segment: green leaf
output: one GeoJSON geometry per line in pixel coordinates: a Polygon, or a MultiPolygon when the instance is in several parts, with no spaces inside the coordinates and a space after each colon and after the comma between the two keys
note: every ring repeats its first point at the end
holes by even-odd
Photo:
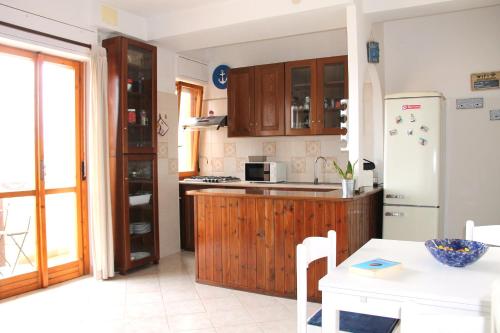
{"type": "Polygon", "coordinates": [[[336,169],[336,170],[341,178],[345,179],[345,174],[342,169],[341,169],[335,161],[333,161],[334,165],[334,166],[336,169]]]}

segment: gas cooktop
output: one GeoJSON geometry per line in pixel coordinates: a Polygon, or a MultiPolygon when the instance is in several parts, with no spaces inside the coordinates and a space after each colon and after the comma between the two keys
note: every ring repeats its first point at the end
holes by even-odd
{"type": "Polygon", "coordinates": [[[196,182],[215,183],[222,183],[235,182],[240,181],[240,178],[229,176],[192,176],[188,178],[183,179],[186,181],[196,182]]]}

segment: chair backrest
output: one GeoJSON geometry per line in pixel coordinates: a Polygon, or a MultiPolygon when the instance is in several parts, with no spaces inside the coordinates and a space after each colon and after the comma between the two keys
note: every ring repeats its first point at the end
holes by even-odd
{"type": "Polygon", "coordinates": [[[400,331],[402,333],[466,333],[484,333],[488,332],[487,318],[480,316],[457,314],[450,314],[436,313],[435,309],[419,305],[419,304],[408,302],[402,306],[401,312],[400,331]]]}
{"type": "Polygon", "coordinates": [[[491,333],[500,333],[500,278],[493,283],[491,298],[491,333]]]}
{"type": "Polygon", "coordinates": [[[466,240],[473,240],[492,245],[500,246],[500,225],[475,226],[474,221],[470,220],[466,220],[466,240]]]}
{"type": "Polygon", "coordinates": [[[327,271],[330,272],[336,267],[336,232],[331,229],[328,233],[328,238],[322,237],[307,237],[302,243],[297,245],[296,261],[297,291],[297,333],[303,333],[307,332],[307,270],[310,263],[321,258],[327,257],[327,271]]]}

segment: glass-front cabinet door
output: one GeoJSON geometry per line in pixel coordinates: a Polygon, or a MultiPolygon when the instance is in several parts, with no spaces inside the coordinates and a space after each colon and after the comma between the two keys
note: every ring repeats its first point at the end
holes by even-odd
{"type": "Polygon", "coordinates": [[[154,48],[148,48],[141,43],[136,45],[133,41],[127,40],[126,56],[127,76],[125,89],[127,97],[126,109],[122,109],[125,124],[124,147],[124,152],[133,153],[154,153],[156,144],[156,101],[156,82],[154,70],[156,61],[156,54],[154,48]]]}
{"type": "Polygon", "coordinates": [[[344,120],[341,115],[341,100],[348,98],[347,61],[347,56],[340,56],[336,57],[317,59],[318,83],[318,98],[316,102],[317,110],[317,118],[315,132],[317,134],[333,134],[331,135],[345,134],[346,130],[341,128],[341,124],[344,120]]]}
{"type": "Polygon", "coordinates": [[[125,183],[125,187],[127,195],[125,206],[129,208],[125,210],[125,224],[127,225],[126,232],[128,231],[128,244],[126,254],[129,268],[143,264],[144,262],[157,260],[158,256],[157,240],[158,234],[156,228],[157,211],[156,210],[157,193],[156,182],[156,157],[152,155],[127,155],[124,159],[125,183]]]}
{"type": "Polygon", "coordinates": [[[289,62],[285,64],[285,93],[286,135],[305,135],[312,134],[315,123],[314,115],[315,111],[314,97],[316,94],[316,60],[301,61],[289,62]]]}

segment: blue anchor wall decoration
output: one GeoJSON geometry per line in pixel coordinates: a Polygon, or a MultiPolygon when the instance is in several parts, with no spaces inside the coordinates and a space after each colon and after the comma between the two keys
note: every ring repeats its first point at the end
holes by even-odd
{"type": "Polygon", "coordinates": [[[229,70],[230,68],[226,65],[219,65],[214,69],[212,77],[213,84],[219,89],[226,89],[227,87],[228,78],[229,70]]]}

